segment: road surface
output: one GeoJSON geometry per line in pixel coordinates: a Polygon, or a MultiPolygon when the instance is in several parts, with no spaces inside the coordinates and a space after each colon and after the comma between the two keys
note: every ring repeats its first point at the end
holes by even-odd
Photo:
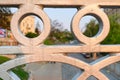
{"type": "MultiPolygon", "coordinates": [[[[78,73],[79,74],[83,73],[81,72],[83,71],[79,69],[79,70],[74,67],[69,65],[58,63],[52,63],[48,62],[50,63],[43,63],[45,64],[39,63],[31,63],[28,67],[27,65],[27,69],[29,68],[31,70],[28,70],[30,72],[30,76],[31,76],[29,80],[75,80],[74,76],[78,73]],[[64,65],[64,68],[63,66],[64,65]]],[[[68,56],[74,57],[81,60],[86,62],[89,63],[93,61],[94,60],[83,57],[83,55],[79,54],[71,54],[68,56]]],[[[120,79],[117,78],[107,70],[105,69],[100,70],[111,80],[120,80],[120,79]]],[[[86,80],[97,80],[96,78],[92,77],[91,77],[86,80]]]]}

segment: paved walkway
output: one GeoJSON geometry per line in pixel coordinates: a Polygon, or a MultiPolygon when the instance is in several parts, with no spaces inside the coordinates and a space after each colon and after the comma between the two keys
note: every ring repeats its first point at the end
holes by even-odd
{"type": "MultiPolygon", "coordinates": [[[[69,65],[65,65],[63,68],[63,64],[59,63],[54,63],[56,64],[52,63],[31,63],[31,64],[27,66],[28,71],[32,73],[31,74],[30,76],[31,76],[29,80],[76,80],[77,76],[78,76],[83,72],[79,70],[74,67],[71,66],[71,68],[69,65]],[[80,72],[79,75],[75,76],[75,74],[79,73],[77,72],[80,72]]],[[[105,69],[100,70],[111,80],[120,80],[120,79],[116,78],[118,77],[112,76],[114,75],[110,73],[105,69]]],[[[89,63],[93,60],[89,59],[87,59],[82,56],[81,54],[76,54],[78,55],[74,54],[69,55],[76,58],[77,58],[89,63]]],[[[96,78],[92,77],[91,77],[87,80],[97,80],[96,78]]]]}
{"type": "MultiPolygon", "coordinates": [[[[61,66],[61,64],[59,63],[54,63],[56,64],[52,63],[47,63],[41,66],[41,67],[38,65],[39,68],[39,69],[34,70],[36,69],[32,69],[35,71],[31,71],[31,75],[29,76],[31,76],[29,80],[62,80],[61,66]]],[[[36,62],[36,65],[32,65],[32,66],[37,66],[37,64],[36,62]]],[[[39,65],[41,63],[38,63],[39,65]]],[[[33,68],[34,68],[35,67],[33,67],[33,68]]]]}

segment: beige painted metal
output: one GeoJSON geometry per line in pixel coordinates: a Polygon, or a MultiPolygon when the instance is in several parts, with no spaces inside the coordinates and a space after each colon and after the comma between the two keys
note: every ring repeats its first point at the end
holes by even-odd
{"type": "Polygon", "coordinates": [[[39,5],[50,6],[77,6],[86,5],[90,5],[95,4],[103,6],[120,6],[120,1],[118,0],[115,1],[111,0],[107,1],[109,0],[89,0],[91,1],[85,0],[23,0],[25,1],[21,0],[17,1],[18,0],[0,0],[0,5],[16,5],[16,6],[28,3],[31,3],[39,5]]]}
{"type": "Polygon", "coordinates": [[[46,61],[54,61],[69,64],[84,70],[84,72],[76,79],[79,80],[85,80],[92,75],[93,76],[100,80],[109,80],[104,74],[100,72],[101,69],[113,63],[120,61],[120,56],[118,55],[116,55],[106,56],[95,61],[89,64],[77,59],[76,59],[63,54],[68,53],[66,54],[72,53],[93,52],[112,52],[113,54],[116,53],[116,54],[120,52],[120,45],[101,45],[100,42],[104,40],[108,34],[109,32],[110,26],[109,21],[107,15],[99,8],[103,6],[105,7],[120,6],[120,0],[114,0],[116,1],[110,0],[62,0],[0,0],[0,5],[3,6],[3,5],[10,6],[19,6],[19,10],[13,15],[11,23],[11,29],[14,36],[19,43],[21,43],[21,45],[15,46],[0,46],[0,54],[24,54],[24,56],[19,58],[14,59],[6,62],[0,65],[0,77],[5,80],[15,80],[9,75],[9,71],[10,69],[20,65],[29,63],[33,62],[46,61]],[[49,18],[43,10],[44,7],[80,7],[83,6],[81,10],[78,10],[78,11],[73,18],[72,23],[72,29],[73,33],[79,41],[83,42],[83,44],[75,45],[50,45],[52,46],[43,45],[44,40],[49,36],[50,30],[51,29],[50,22],[49,18]],[[20,33],[19,29],[19,25],[23,17],[27,16],[30,14],[34,14],[41,18],[44,24],[44,29],[41,34],[36,38],[31,39],[24,36],[20,33]],[[98,20],[100,24],[100,29],[98,33],[98,34],[91,38],[84,35],[82,33],[79,29],[79,22],[83,16],[87,15],[88,14],[89,14],[96,17],[98,20]]]}
{"type": "Polygon", "coordinates": [[[42,11],[41,7],[31,4],[27,4],[22,6],[21,7],[17,13],[13,15],[13,17],[11,23],[11,29],[13,33],[13,34],[18,41],[19,42],[24,45],[30,46],[37,45],[38,45],[44,41],[49,34],[50,32],[50,20],[49,20],[47,15],[42,11]],[[20,25],[18,25],[21,21],[20,20],[24,19],[22,18],[29,15],[30,13],[36,15],[42,19],[44,24],[44,28],[41,34],[42,35],[40,35],[36,38],[30,39],[22,35],[21,32],[20,33],[18,26],[20,25]],[[14,22],[15,21],[17,22],[14,22]]]}
{"type": "Polygon", "coordinates": [[[84,8],[83,9],[78,11],[76,15],[75,15],[73,19],[72,28],[73,32],[78,39],[80,41],[88,45],[94,45],[99,43],[104,40],[104,38],[108,35],[109,31],[109,25],[110,27],[109,22],[107,15],[101,10],[100,9],[99,7],[98,9],[98,5],[91,5],[89,6],[88,6],[84,8]],[[97,18],[100,24],[100,28],[98,34],[95,36],[91,38],[87,37],[84,35],[83,34],[81,31],[80,29],[79,31],[79,22],[83,16],[88,15],[86,14],[90,14],[96,17],[97,15],[97,18]]]}

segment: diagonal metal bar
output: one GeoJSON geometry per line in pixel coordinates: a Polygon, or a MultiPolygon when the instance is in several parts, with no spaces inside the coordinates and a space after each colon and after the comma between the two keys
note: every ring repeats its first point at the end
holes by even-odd
{"type": "Polygon", "coordinates": [[[93,65],[95,68],[96,66],[98,70],[99,70],[107,66],[116,62],[120,61],[120,56],[109,56],[104,59],[98,62],[93,65]]]}
{"type": "Polygon", "coordinates": [[[79,80],[87,80],[87,78],[91,76],[88,72],[84,71],[86,72],[84,72],[76,79],[79,80]]]}
{"type": "Polygon", "coordinates": [[[37,54],[33,55],[26,55],[23,57],[14,59],[6,62],[0,65],[0,70],[5,70],[6,71],[10,69],[20,65],[29,63],[33,62],[44,61],[53,61],[65,63],[69,64],[82,69],[88,69],[89,64],[86,63],[77,59],[62,55],[63,54],[49,54],[51,55],[41,54],[39,55],[37,54]]]}
{"type": "Polygon", "coordinates": [[[88,74],[90,75],[86,76],[88,77],[84,79],[86,79],[92,75],[99,79],[100,80],[104,80],[102,79],[106,80],[110,80],[101,72],[100,73],[100,69],[101,69],[113,63],[120,61],[120,56],[105,56],[107,57],[103,57],[99,59],[98,60],[91,63],[91,66],[89,66],[89,69],[84,72],[83,75],[82,75],[77,79],[79,80],[83,79],[84,76],[88,74]]]}
{"type": "Polygon", "coordinates": [[[2,78],[4,80],[14,80],[6,71],[0,70],[0,78],[2,78]]]}
{"type": "MultiPolygon", "coordinates": [[[[71,58],[72,57],[64,56],[65,55],[57,54],[57,55],[56,54],[50,54],[51,55],[41,54],[41,55],[25,55],[24,57],[18,58],[8,61],[0,65],[0,73],[2,73],[2,72],[4,73],[4,72],[6,72],[11,69],[10,69],[23,64],[31,63],[31,62],[39,62],[39,61],[56,61],[56,62],[62,62],[62,63],[66,63],[69,64],[79,68],[82,68],[82,69],[88,69],[89,67],[88,67],[89,65],[86,63],[82,61],[80,61],[81,60],[75,59],[75,58],[71,58]],[[3,71],[4,70],[4,72],[3,71]]],[[[10,79],[8,77],[10,77],[9,75],[6,75],[7,76],[7,79],[5,77],[2,77],[3,75],[1,74],[0,77],[4,78],[4,80],[10,79]]]]}
{"type": "MultiPolygon", "coordinates": [[[[51,46],[39,45],[40,44],[30,45],[27,43],[26,42],[27,46],[9,46],[11,47],[5,46],[1,46],[0,49],[0,54],[30,54],[23,57],[14,59],[4,63],[0,65],[0,77],[4,79],[5,80],[13,80],[7,72],[10,69],[20,65],[29,63],[33,62],[44,61],[54,61],[64,63],[66,63],[85,70],[78,78],[77,80],[86,80],[90,75],[94,76],[100,80],[110,80],[99,70],[113,63],[120,61],[120,56],[109,56],[96,60],[98,61],[93,62],[90,64],[88,64],[80,60],[66,56],[62,55],[65,53],[78,53],[87,52],[85,53],[94,52],[120,52],[120,45],[99,45],[94,44],[94,41],[97,41],[97,36],[92,43],[91,41],[91,44],[83,45],[74,45],[62,46],[64,45],[58,46],[54,46],[56,45],[51,46]]],[[[97,7],[94,7],[96,6],[105,7],[118,6],[116,7],[120,6],[120,0],[112,1],[114,0],[90,0],[92,1],[84,0],[18,0],[0,0],[0,5],[3,6],[16,6],[25,5],[23,6],[22,6],[23,10],[18,14],[16,14],[17,16],[21,14],[22,11],[23,13],[23,15],[30,12],[34,13],[35,12],[30,9],[36,10],[36,14],[42,14],[37,12],[37,11],[42,10],[38,8],[39,7],[35,5],[39,5],[42,7],[74,7],[87,6],[87,10],[84,10],[89,12],[87,13],[93,13],[94,15],[97,11],[96,10],[97,7]],[[95,3],[95,6],[91,6],[88,5],[94,5],[95,3]],[[24,7],[25,6],[26,4],[26,7],[24,7]],[[27,11],[29,12],[24,12],[27,11]],[[34,7],[35,6],[37,7],[34,7]]],[[[41,40],[45,35],[47,31],[49,31],[48,27],[47,29],[43,35],[39,40],[39,38],[34,40],[30,39],[25,40],[21,37],[19,37],[18,41],[22,40],[24,45],[24,43],[28,40],[31,44],[34,42],[41,40]]],[[[17,22],[15,26],[13,25],[11,26],[14,26],[10,29],[14,29],[13,32],[14,33],[16,29],[16,26],[18,26],[18,24],[17,22]],[[15,29],[13,28],[15,27],[15,29]]],[[[47,20],[45,17],[43,21],[47,22],[48,25],[51,24],[46,21],[47,20]]],[[[20,20],[18,19],[14,18],[16,19],[13,19],[13,24],[15,24],[14,22],[15,20],[18,21],[20,20]]],[[[99,16],[97,16],[104,19],[103,15],[99,16]]],[[[47,15],[41,15],[38,17],[42,17],[47,15]]],[[[86,14],[81,13],[77,16],[83,14],[83,16],[86,14]]],[[[102,14],[98,12],[97,15],[102,14]]],[[[15,36],[13,37],[19,36],[19,34],[18,34],[15,36]]],[[[94,38],[90,39],[87,40],[90,41],[94,38]]],[[[107,20],[102,21],[105,23],[106,21],[107,20]]],[[[78,17],[76,18],[78,21],[78,17]]],[[[74,30],[78,30],[77,28],[74,30]]],[[[22,17],[20,16],[19,16],[20,18],[22,17]]],[[[100,42],[96,43],[98,44],[100,42]]],[[[108,21],[107,23],[109,24],[108,21]]],[[[75,32],[77,31],[72,31],[75,32]]],[[[81,37],[80,35],[79,37],[81,37]]],[[[41,42],[39,43],[41,44],[41,42]]],[[[106,29],[106,26],[105,27],[106,29]]],[[[84,44],[84,41],[83,42],[84,44]]]]}
{"type": "Polygon", "coordinates": [[[83,72],[83,74],[79,76],[77,80],[87,80],[87,78],[91,77],[89,76],[94,76],[95,77],[99,80],[109,80],[106,76],[97,69],[98,68],[93,66],[95,65],[92,65],[88,66],[89,68],[83,72]]]}
{"type": "Polygon", "coordinates": [[[81,68],[85,70],[86,71],[82,73],[84,74],[80,75],[81,76],[77,79],[80,80],[86,80],[89,76],[93,75],[94,76],[100,80],[102,79],[107,80],[109,79],[99,71],[100,69],[108,65],[117,61],[119,61],[118,58],[120,56],[113,56],[109,58],[106,59],[108,60],[105,59],[101,61],[96,63],[97,64],[90,65],[82,61],[66,56],[64,56],[60,54],[49,54],[51,55],[45,54],[38,54],[40,55],[36,54],[38,55],[28,55],[24,57],[15,59],[4,63],[0,65],[0,71],[4,70],[6,71],[14,67],[24,64],[33,62],[42,61],[53,61],[65,63],[70,64],[79,68],[81,68]],[[115,61],[111,62],[110,61],[115,59],[116,57],[117,59],[115,61]],[[109,63],[107,65],[103,65],[104,62],[105,64],[105,62],[109,63]]]}
{"type": "Polygon", "coordinates": [[[86,71],[85,69],[85,73],[84,71],[83,74],[78,77],[78,80],[84,79],[85,80],[89,77],[92,76],[93,76],[100,80],[109,80],[101,71],[100,73],[100,69],[101,69],[113,63],[120,61],[120,56],[107,56],[103,57],[89,64],[91,65],[89,67],[86,71]],[[106,63],[106,64],[105,65],[105,63],[106,63]],[[87,75],[87,76],[86,77],[86,75],[87,75]]]}

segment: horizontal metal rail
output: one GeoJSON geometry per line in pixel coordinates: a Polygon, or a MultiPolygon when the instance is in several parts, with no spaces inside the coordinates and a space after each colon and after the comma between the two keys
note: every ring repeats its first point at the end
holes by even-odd
{"type": "Polygon", "coordinates": [[[39,5],[48,6],[54,6],[52,7],[56,6],[54,7],[61,6],[65,6],[63,7],[67,6],[65,7],[69,6],[67,7],[77,6],[81,6],[95,4],[102,6],[107,6],[105,7],[110,6],[120,6],[120,0],[114,0],[116,1],[112,0],[89,0],[91,1],[85,0],[18,0],[20,1],[16,0],[0,0],[0,5],[8,5],[6,6],[11,5],[12,6],[26,4],[27,3],[31,3],[39,5]]]}
{"type": "Polygon", "coordinates": [[[46,54],[50,53],[53,54],[51,53],[56,54],[71,53],[81,53],[86,52],[84,53],[97,52],[107,52],[115,54],[113,53],[119,53],[120,51],[120,45],[115,46],[117,45],[96,45],[94,46],[90,45],[92,46],[88,45],[79,46],[73,45],[68,45],[70,46],[66,45],[57,46],[53,45],[55,46],[39,46],[41,47],[35,46],[37,47],[33,46],[29,47],[19,46],[1,46],[0,49],[0,54],[46,54]]]}

